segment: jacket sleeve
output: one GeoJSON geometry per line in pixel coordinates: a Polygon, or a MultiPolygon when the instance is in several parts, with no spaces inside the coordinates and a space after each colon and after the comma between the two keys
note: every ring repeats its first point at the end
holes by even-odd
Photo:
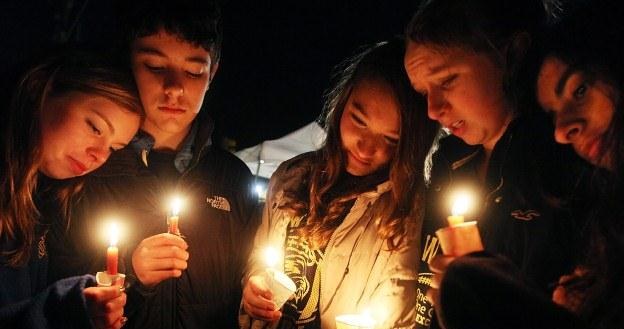
{"type": "Polygon", "coordinates": [[[371,297],[371,307],[370,311],[372,316],[379,321],[383,321],[374,328],[412,328],[415,322],[416,314],[416,293],[418,257],[418,247],[420,239],[414,234],[405,247],[398,250],[390,252],[388,262],[383,271],[378,284],[371,297]]]}
{"type": "Polygon", "coordinates": [[[7,328],[29,328],[33,329],[62,328],[92,328],[93,325],[88,314],[86,300],[83,293],[84,288],[95,284],[95,280],[93,276],[89,275],[73,277],[58,281],[48,287],[30,299],[14,304],[8,305],[0,309],[0,322],[3,326],[8,324],[7,328]]]}
{"type": "Polygon", "coordinates": [[[447,329],[463,328],[468,324],[475,328],[568,328],[572,329],[581,328],[589,328],[580,319],[563,308],[556,305],[544,294],[533,285],[524,277],[516,266],[507,259],[484,252],[476,252],[456,259],[448,267],[441,284],[439,305],[435,307],[441,321],[447,329]]]}
{"type": "MultiPolygon", "coordinates": [[[[262,211],[261,222],[256,232],[252,251],[250,255],[242,282],[243,290],[250,277],[259,273],[266,267],[263,262],[262,255],[263,250],[266,246],[271,245],[272,237],[281,233],[274,231],[274,222],[272,217],[273,209],[277,207],[276,188],[276,183],[279,173],[276,171],[269,183],[267,194],[266,202],[262,211]]],[[[241,300],[239,312],[239,326],[244,329],[249,328],[257,329],[264,328],[269,328],[270,324],[253,318],[245,312],[241,300]]]]}

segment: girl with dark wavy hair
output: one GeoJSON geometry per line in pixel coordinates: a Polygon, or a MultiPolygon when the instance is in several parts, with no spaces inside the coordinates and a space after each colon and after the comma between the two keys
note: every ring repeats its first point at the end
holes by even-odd
{"type": "Polygon", "coordinates": [[[424,174],[425,159],[437,130],[435,123],[426,119],[424,99],[412,90],[402,64],[404,42],[396,39],[369,47],[339,68],[336,85],[328,94],[326,106],[326,142],[320,150],[302,155],[283,163],[272,177],[261,226],[256,235],[255,250],[250,260],[243,297],[243,313],[240,321],[247,327],[257,320],[276,321],[278,328],[335,328],[335,315],[361,312],[369,308],[380,329],[412,324],[415,317],[416,248],[423,206],[424,174]],[[278,266],[296,283],[295,297],[286,303],[282,311],[276,309],[260,272],[263,268],[258,254],[266,245],[285,250],[278,266]]]}

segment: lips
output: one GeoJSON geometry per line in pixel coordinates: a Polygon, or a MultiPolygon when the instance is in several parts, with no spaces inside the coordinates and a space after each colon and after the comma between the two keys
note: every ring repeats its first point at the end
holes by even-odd
{"type": "Polygon", "coordinates": [[[440,122],[443,127],[449,130],[452,134],[457,135],[462,133],[465,125],[465,121],[463,120],[455,120],[457,121],[447,122],[443,122],[445,123],[440,122]]]}
{"type": "Polygon", "coordinates": [[[77,175],[80,175],[85,174],[88,168],[86,165],[79,161],[71,157],[68,157],[70,165],[70,168],[73,173],[77,175]]]}
{"type": "Polygon", "coordinates": [[[600,136],[583,144],[579,149],[578,153],[584,156],[588,160],[593,163],[597,163],[598,160],[601,155],[602,144],[600,136]]]}
{"type": "Polygon", "coordinates": [[[184,109],[175,107],[165,106],[162,106],[158,107],[158,109],[163,112],[170,114],[182,114],[186,112],[184,109]]]}
{"type": "Polygon", "coordinates": [[[349,156],[357,163],[361,166],[368,166],[372,163],[370,160],[366,160],[362,158],[358,157],[358,156],[351,152],[348,152],[349,156]]]}

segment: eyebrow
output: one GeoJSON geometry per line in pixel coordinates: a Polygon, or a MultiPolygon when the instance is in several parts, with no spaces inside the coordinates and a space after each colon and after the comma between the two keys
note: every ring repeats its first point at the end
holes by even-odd
{"type": "Polygon", "coordinates": [[[555,92],[558,97],[562,96],[563,90],[569,79],[575,72],[579,71],[577,68],[570,66],[564,71],[555,88],[555,92]]]}
{"type": "MultiPolygon", "coordinates": [[[[359,102],[355,101],[352,104],[356,110],[368,120],[369,119],[367,114],[365,110],[359,102]]],[[[400,135],[399,132],[395,131],[391,132],[388,133],[399,136],[400,135]]],[[[393,136],[392,138],[394,138],[393,136]]]]}
{"type": "Polygon", "coordinates": [[[428,75],[430,76],[435,75],[444,70],[448,69],[449,65],[445,63],[431,68],[430,67],[428,75]]]}
{"type": "MultiPolygon", "coordinates": [[[[137,49],[137,53],[152,55],[156,55],[156,56],[168,58],[166,54],[159,50],[155,48],[146,46],[142,46],[137,49]]],[[[203,57],[199,56],[193,56],[189,57],[186,57],[184,60],[188,62],[198,63],[199,64],[208,65],[208,61],[203,57]]]]}

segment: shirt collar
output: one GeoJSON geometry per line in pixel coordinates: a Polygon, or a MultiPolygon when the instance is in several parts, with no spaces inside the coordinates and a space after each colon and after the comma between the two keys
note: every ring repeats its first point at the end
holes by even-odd
{"type": "MultiPolygon", "coordinates": [[[[193,157],[193,149],[194,143],[198,130],[198,124],[196,120],[193,124],[190,131],[185,138],[181,147],[174,159],[174,165],[178,171],[178,172],[183,173],[189,166],[193,157]]],[[[148,168],[148,158],[149,152],[153,149],[155,142],[154,138],[144,131],[140,130],[135,136],[131,142],[131,146],[144,165],[148,168]]],[[[208,139],[205,146],[211,146],[211,139],[208,139]]]]}

